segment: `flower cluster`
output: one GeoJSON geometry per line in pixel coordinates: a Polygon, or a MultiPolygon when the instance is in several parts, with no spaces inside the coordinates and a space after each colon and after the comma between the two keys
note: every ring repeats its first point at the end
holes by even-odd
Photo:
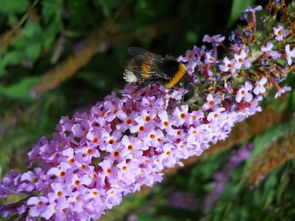
{"type": "MultiPolygon", "coordinates": [[[[199,156],[213,143],[226,139],[234,125],[261,110],[259,103],[262,99],[268,84],[273,83],[278,90],[277,97],[289,88],[280,88],[278,84],[289,69],[285,67],[278,70],[277,75],[267,69],[278,59],[286,58],[286,66],[291,66],[295,50],[290,48],[290,44],[285,44],[285,51],[280,47],[274,48],[277,42],[284,43],[288,37],[289,32],[279,24],[283,34],[278,38],[275,30],[271,40],[261,43],[261,50],[256,53],[257,44],[252,49],[251,42],[243,43],[250,31],[232,34],[231,39],[235,39],[227,56],[220,60],[217,51],[225,38],[219,35],[204,37],[204,42],[212,43],[212,49],[194,47],[193,50],[187,51],[185,56],[178,59],[186,65],[188,77],[191,81],[194,96],[183,104],[183,97],[187,90],[182,88],[169,90],[158,84],[139,89],[133,84],[128,84],[118,97],[113,93],[94,106],[86,113],[76,113],[72,118],[62,117],[51,139],[41,138],[28,155],[30,167],[35,168],[23,174],[13,171],[4,177],[0,185],[0,197],[5,197],[9,194],[15,193],[28,195],[18,203],[0,206],[0,212],[3,217],[12,213],[17,213],[26,220],[35,220],[39,217],[52,220],[85,220],[98,219],[106,210],[120,204],[124,195],[138,191],[142,185],[152,186],[156,182],[161,182],[163,169],[181,165],[181,160],[194,156],[199,156]],[[259,65],[265,69],[259,70],[256,78],[245,75],[246,71],[259,65]]],[[[253,9],[247,8],[256,24],[255,12],[261,8],[253,9]]]]}
{"type": "Polygon", "coordinates": [[[28,155],[31,164],[37,162],[38,167],[31,171],[21,174],[15,172],[6,176],[1,184],[1,198],[12,192],[27,194],[37,193],[28,198],[25,205],[3,206],[1,210],[7,213],[14,211],[22,214],[28,210],[31,217],[42,217],[46,219],[53,217],[57,220],[65,219],[82,220],[97,219],[103,214],[104,210],[109,209],[121,202],[122,196],[139,190],[142,185],[151,186],[162,179],[162,170],[180,164],[180,160],[185,159],[191,156],[200,155],[209,147],[209,143],[213,143],[226,138],[235,123],[243,120],[257,111],[257,102],[240,112],[232,111],[226,111],[220,104],[220,99],[208,95],[203,110],[189,112],[188,105],[171,105],[181,99],[184,91],[180,89],[169,93],[163,86],[155,85],[136,91],[135,85],[128,85],[121,93],[121,99],[113,94],[106,97],[104,101],[96,104],[89,113],[76,113],[72,119],[63,117],[57,127],[57,132],[50,141],[42,137],[28,155]]]}

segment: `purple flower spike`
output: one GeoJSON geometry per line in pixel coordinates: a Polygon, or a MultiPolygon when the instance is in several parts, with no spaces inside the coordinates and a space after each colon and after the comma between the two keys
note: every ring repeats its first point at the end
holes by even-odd
{"type": "MultiPolygon", "coordinates": [[[[28,198],[22,209],[24,211],[29,210],[30,217],[38,217],[60,219],[73,217],[86,220],[99,218],[104,212],[121,202],[122,196],[139,190],[142,185],[152,186],[154,183],[162,180],[162,170],[180,164],[180,160],[193,156],[198,156],[213,143],[226,138],[235,122],[239,121],[255,113],[246,108],[242,111],[243,115],[237,118],[235,112],[226,112],[219,97],[208,95],[203,108],[207,116],[201,111],[189,111],[188,105],[174,106],[168,106],[169,103],[178,102],[182,97],[185,90],[177,90],[169,94],[167,89],[161,86],[151,86],[136,92],[131,98],[130,93],[135,92],[136,88],[132,85],[128,85],[121,93],[120,98],[113,95],[105,97],[105,101],[97,103],[88,113],[76,113],[73,118],[62,117],[55,133],[50,141],[42,137],[29,154],[30,164],[37,162],[38,168],[22,175],[13,172],[1,182],[2,196],[15,192],[29,194],[36,192],[40,193],[39,197],[33,196],[28,198]],[[205,119],[209,122],[203,125],[205,119]]],[[[253,87],[247,82],[243,88],[248,94],[253,87]]],[[[252,100],[241,92],[243,99],[248,102],[252,100]]]]}

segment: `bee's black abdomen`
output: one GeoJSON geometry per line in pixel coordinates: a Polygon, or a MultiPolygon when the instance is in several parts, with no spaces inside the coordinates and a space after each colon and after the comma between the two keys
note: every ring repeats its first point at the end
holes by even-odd
{"type": "Polygon", "coordinates": [[[170,59],[168,60],[164,60],[162,64],[162,70],[165,74],[169,76],[169,78],[173,78],[178,71],[179,69],[179,62],[175,60],[170,59]]]}

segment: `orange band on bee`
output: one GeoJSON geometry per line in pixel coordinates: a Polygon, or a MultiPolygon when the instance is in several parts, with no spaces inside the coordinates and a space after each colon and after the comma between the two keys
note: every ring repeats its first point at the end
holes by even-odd
{"type": "Polygon", "coordinates": [[[152,60],[145,60],[141,66],[141,74],[143,78],[148,78],[152,75],[150,74],[152,71],[152,60]]]}
{"type": "Polygon", "coordinates": [[[165,87],[170,88],[172,88],[174,86],[181,80],[185,73],[186,69],[184,65],[183,64],[179,64],[179,69],[174,76],[169,82],[165,84],[165,87]]]}

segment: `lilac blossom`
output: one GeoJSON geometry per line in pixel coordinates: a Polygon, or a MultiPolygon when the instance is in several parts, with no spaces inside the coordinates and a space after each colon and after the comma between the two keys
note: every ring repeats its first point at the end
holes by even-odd
{"type": "Polygon", "coordinates": [[[286,58],[288,65],[291,65],[292,63],[292,58],[295,58],[295,46],[291,51],[290,46],[288,43],[285,47],[286,58]]]}
{"type": "Polygon", "coordinates": [[[262,78],[258,81],[256,82],[254,90],[253,89],[254,94],[258,95],[261,94],[265,93],[266,89],[264,85],[267,83],[267,78],[264,77],[262,78]]]}
{"type": "Polygon", "coordinates": [[[248,102],[252,101],[253,97],[252,92],[253,86],[250,84],[252,83],[246,82],[244,86],[239,89],[235,98],[236,102],[240,103],[243,99],[244,100],[247,102],[248,102]]]}
{"type": "Polygon", "coordinates": [[[262,6],[260,5],[259,5],[254,8],[250,6],[247,6],[245,10],[245,12],[254,12],[262,10],[262,6]]]}
{"type": "Polygon", "coordinates": [[[267,42],[265,46],[263,46],[265,45],[261,46],[261,51],[265,53],[266,55],[270,56],[274,59],[280,58],[281,57],[281,53],[277,52],[279,51],[272,50],[273,46],[273,43],[271,42],[267,42]]]}
{"type": "Polygon", "coordinates": [[[214,55],[214,57],[217,57],[217,47],[224,41],[225,37],[220,35],[208,36],[210,35],[205,35],[203,38],[203,42],[205,42],[212,43],[213,47],[214,55]]]}
{"type": "Polygon", "coordinates": [[[212,109],[210,110],[215,110],[221,102],[221,98],[217,97],[214,98],[212,94],[209,94],[206,99],[206,103],[204,103],[203,108],[202,106],[203,110],[207,110],[212,109]]]}
{"type": "Polygon", "coordinates": [[[253,8],[250,6],[246,7],[245,11],[243,12],[247,13],[245,12],[250,12],[251,14],[252,22],[255,28],[256,26],[256,11],[258,11],[262,10],[262,6],[258,5],[260,6],[258,6],[254,8],[253,8]]]}
{"type": "Polygon", "coordinates": [[[292,88],[287,86],[285,86],[281,88],[276,92],[275,97],[275,98],[279,98],[279,97],[287,92],[292,90],[292,88]]]}
{"type": "Polygon", "coordinates": [[[282,41],[289,33],[289,32],[286,28],[285,30],[282,24],[277,25],[279,26],[273,28],[274,36],[275,34],[275,39],[278,41],[282,41]]]}
{"type": "Polygon", "coordinates": [[[220,35],[221,34],[212,36],[206,35],[204,36],[202,41],[204,42],[213,43],[220,43],[224,41],[225,37],[220,35]]]}
{"type": "Polygon", "coordinates": [[[235,63],[234,65],[235,69],[239,69],[243,66],[247,68],[248,68],[252,65],[251,64],[247,58],[248,54],[245,50],[240,50],[242,51],[238,54],[234,54],[235,63]]]}
{"type": "Polygon", "coordinates": [[[232,60],[227,57],[226,56],[223,60],[223,65],[222,63],[219,67],[220,70],[224,72],[228,72],[228,71],[232,72],[236,69],[234,69],[234,64],[235,64],[233,60],[232,60]]]}
{"type": "Polygon", "coordinates": [[[216,62],[216,59],[212,53],[213,52],[206,52],[205,56],[205,60],[203,61],[207,64],[214,63],[216,62]]]}
{"type": "Polygon", "coordinates": [[[180,56],[178,59],[178,61],[185,62],[192,61],[190,60],[195,60],[196,58],[196,51],[194,46],[193,50],[187,50],[185,54],[185,56],[180,56]]]}

